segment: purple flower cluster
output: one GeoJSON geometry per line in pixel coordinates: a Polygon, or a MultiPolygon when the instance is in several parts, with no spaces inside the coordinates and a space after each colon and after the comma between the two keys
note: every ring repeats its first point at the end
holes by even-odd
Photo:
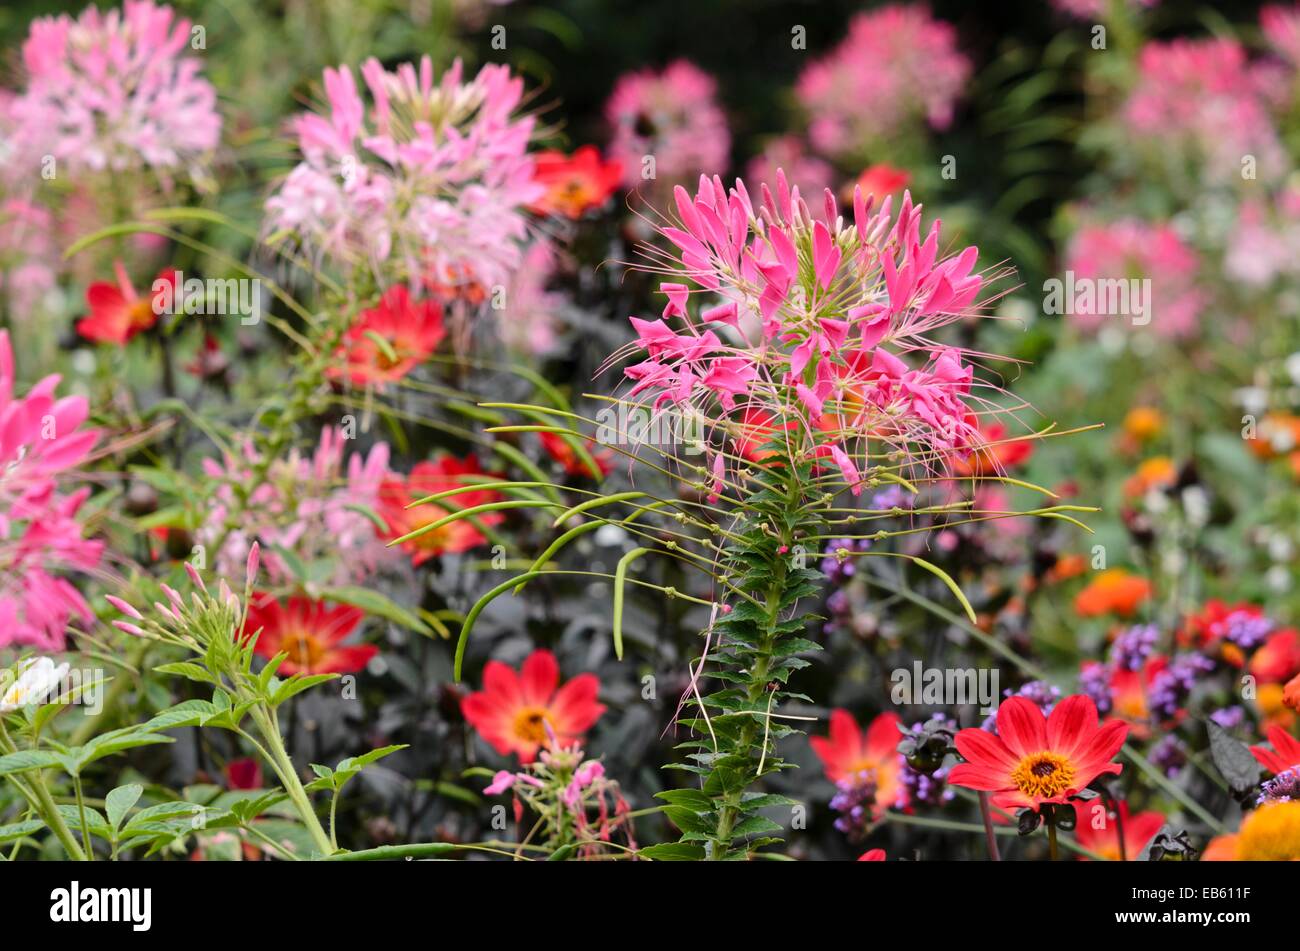
{"type": "Polygon", "coordinates": [[[1153,718],[1159,721],[1173,718],[1202,675],[1213,672],[1214,662],[1202,655],[1189,653],[1176,656],[1167,667],[1156,675],[1151,684],[1149,692],[1149,704],[1153,718]]]}
{"type": "Polygon", "coordinates": [[[1268,780],[1264,781],[1261,787],[1262,792],[1256,801],[1258,805],[1273,802],[1286,802],[1300,799],[1300,767],[1291,767],[1268,780]]]}
{"type": "Polygon", "coordinates": [[[1165,734],[1152,748],[1149,754],[1149,761],[1158,768],[1168,777],[1172,777],[1180,772],[1187,762],[1187,751],[1183,742],[1175,734],[1165,734]]]}
{"type": "Polygon", "coordinates": [[[874,812],[877,795],[877,786],[875,770],[867,769],[842,778],[837,783],[838,792],[830,801],[830,807],[840,815],[834,822],[835,828],[847,836],[850,841],[858,841],[866,835],[874,812]]]}
{"type": "Polygon", "coordinates": [[[1245,651],[1250,651],[1261,645],[1275,627],[1274,621],[1266,617],[1246,611],[1239,610],[1232,613],[1222,621],[1223,636],[1228,640],[1245,651]]]}
{"type": "Polygon", "coordinates": [[[854,560],[848,557],[841,558],[836,554],[842,549],[851,552],[865,552],[871,547],[870,539],[844,539],[835,539],[827,546],[826,553],[821,562],[821,569],[832,584],[843,584],[855,574],[854,560]]]}
{"type": "Polygon", "coordinates": [[[1090,697],[1096,705],[1099,714],[1103,716],[1111,712],[1113,705],[1110,686],[1111,672],[1110,667],[1093,661],[1082,668],[1079,678],[1081,692],[1090,697]]]}
{"type": "Polygon", "coordinates": [[[1141,670],[1146,661],[1155,650],[1159,637],[1159,629],[1153,624],[1134,625],[1116,637],[1111,647],[1111,659],[1118,669],[1133,671],[1141,670]]]}

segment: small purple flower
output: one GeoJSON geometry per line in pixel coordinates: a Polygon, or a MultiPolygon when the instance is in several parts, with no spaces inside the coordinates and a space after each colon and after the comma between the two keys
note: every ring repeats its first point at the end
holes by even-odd
{"type": "Polygon", "coordinates": [[[1158,741],[1152,748],[1149,755],[1151,763],[1161,770],[1166,776],[1171,778],[1177,775],[1185,766],[1187,762],[1187,748],[1180,738],[1172,734],[1167,734],[1158,741]]]}
{"type": "Polygon", "coordinates": [[[1274,622],[1267,617],[1242,610],[1231,612],[1222,622],[1223,636],[1228,640],[1247,652],[1261,645],[1274,628],[1274,622]]]}
{"type": "Polygon", "coordinates": [[[1111,671],[1109,666],[1094,662],[1087,665],[1081,670],[1079,678],[1081,692],[1090,697],[1094,702],[1100,715],[1105,715],[1111,712],[1113,703],[1110,687],[1111,671]]]}
{"type": "Polygon", "coordinates": [[[1261,787],[1262,792],[1257,801],[1257,805],[1261,805],[1271,802],[1285,802],[1300,799],[1300,767],[1291,767],[1268,780],[1264,781],[1261,787]]]}
{"type": "Polygon", "coordinates": [[[852,841],[857,842],[866,835],[875,811],[877,794],[875,770],[862,770],[839,780],[836,784],[839,791],[830,801],[830,807],[841,815],[834,822],[835,828],[846,835],[852,841]]]}
{"type": "Polygon", "coordinates": [[[1210,712],[1210,719],[1226,730],[1232,730],[1242,725],[1245,719],[1245,710],[1240,706],[1231,706],[1210,712]]]}
{"type": "Polygon", "coordinates": [[[1168,777],[1175,777],[1187,763],[1187,753],[1185,745],[1176,735],[1167,734],[1154,745],[1149,755],[1150,762],[1161,770],[1168,777]]]}
{"type": "Polygon", "coordinates": [[[1168,666],[1154,677],[1149,690],[1149,705],[1153,718],[1158,721],[1172,719],[1199,679],[1214,670],[1214,662],[1199,654],[1188,654],[1176,656],[1168,666]]]}
{"type": "Polygon", "coordinates": [[[1154,624],[1134,625],[1116,637],[1111,647],[1111,660],[1120,670],[1139,671],[1154,651],[1159,638],[1159,630],[1154,624]]]}

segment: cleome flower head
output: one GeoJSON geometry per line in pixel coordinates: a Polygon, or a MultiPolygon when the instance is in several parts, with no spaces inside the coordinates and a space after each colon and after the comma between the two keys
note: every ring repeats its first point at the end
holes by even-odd
{"type": "Polygon", "coordinates": [[[325,70],[326,111],[301,115],[292,123],[303,158],[267,202],[267,228],[274,234],[287,233],[347,272],[370,270],[385,283],[400,282],[480,300],[488,288],[504,284],[521,262],[527,238],[526,207],[543,195],[527,150],[534,126],[533,119],[514,114],[523,96],[523,82],[502,65],[487,65],[473,79],[465,80],[459,59],[435,85],[432,61],[426,55],[418,65],[404,63],[391,73],[372,57],[360,69],[371,99],[367,105],[348,66],[325,70]]]}
{"type": "Polygon", "coordinates": [[[26,86],[11,107],[21,154],[37,157],[50,154],[67,169],[118,172],[147,168],[161,173],[198,168],[219,142],[221,124],[214,87],[201,76],[201,60],[186,53],[192,34],[189,20],[175,18],[173,9],[144,0],[127,0],[122,10],[101,11],[90,6],[75,20],[66,15],[37,19],[22,49],[26,86]]]}
{"type": "Polygon", "coordinates": [[[948,24],[932,18],[927,10],[918,6],[892,5],[858,15],[850,22],[848,37],[827,56],[805,68],[798,81],[795,94],[810,117],[809,134],[814,146],[831,155],[858,155],[867,152],[872,144],[898,136],[922,121],[939,130],[951,123],[955,102],[971,74],[971,63],[957,48],[955,30],[948,24]]]}
{"type": "Polygon", "coordinates": [[[630,318],[638,336],[625,375],[632,384],[627,399],[656,414],[668,406],[690,419],[705,421],[715,492],[726,480],[726,459],[763,460],[765,443],[795,461],[819,460],[839,472],[854,494],[860,493],[865,470],[888,460],[902,467],[930,467],[980,446],[973,372],[960,350],[934,342],[934,332],[973,313],[984,278],[971,272],[978,253],[974,246],[941,258],[939,221],[922,235],[920,209],[906,192],[895,220],[888,198],[875,214],[858,189],[850,221],[843,218],[829,189],[817,216],[779,171],[774,189],[762,184],[757,206],[742,179],[728,192],[719,179],[702,178],[693,199],[682,187],[675,190],[677,221],[661,230],[675,248],[661,269],[677,278],[659,285],[668,302],[658,320],[630,318]]]}

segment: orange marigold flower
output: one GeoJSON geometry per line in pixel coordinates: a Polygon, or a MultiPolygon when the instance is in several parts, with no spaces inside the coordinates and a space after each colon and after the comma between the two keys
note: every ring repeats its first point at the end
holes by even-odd
{"type": "Polygon", "coordinates": [[[1164,416],[1158,409],[1147,406],[1139,406],[1133,408],[1127,413],[1123,422],[1123,429],[1126,436],[1138,443],[1144,443],[1153,439],[1163,431],[1165,420],[1164,416]]]}
{"type": "Polygon", "coordinates": [[[1141,603],[1151,596],[1151,585],[1146,579],[1136,576],[1121,568],[1104,570],[1076,595],[1074,606],[1077,614],[1083,617],[1093,617],[1108,614],[1115,614],[1121,617],[1131,617],[1141,603]]]}
{"type": "Polygon", "coordinates": [[[1124,495],[1128,498],[1139,498],[1154,489],[1164,488],[1174,484],[1177,478],[1177,468],[1168,456],[1156,456],[1141,462],[1134,474],[1124,482],[1124,495]]]}

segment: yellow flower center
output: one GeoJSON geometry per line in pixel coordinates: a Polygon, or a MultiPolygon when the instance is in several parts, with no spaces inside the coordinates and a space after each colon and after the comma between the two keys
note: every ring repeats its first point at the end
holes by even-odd
{"type": "Polygon", "coordinates": [[[515,735],[523,741],[540,745],[546,740],[545,723],[547,711],[543,708],[533,707],[524,707],[515,714],[513,727],[515,735]]]}
{"type": "Polygon", "coordinates": [[[1017,788],[1029,798],[1038,799],[1048,799],[1058,796],[1073,786],[1075,774],[1074,767],[1067,758],[1056,753],[1045,751],[1025,756],[1012,771],[1011,777],[1017,788]]]}
{"type": "Polygon", "coordinates": [[[305,669],[314,669],[323,657],[325,650],[318,639],[312,633],[305,631],[287,632],[281,641],[280,649],[288,654],[288,661],[305,669]]]}

